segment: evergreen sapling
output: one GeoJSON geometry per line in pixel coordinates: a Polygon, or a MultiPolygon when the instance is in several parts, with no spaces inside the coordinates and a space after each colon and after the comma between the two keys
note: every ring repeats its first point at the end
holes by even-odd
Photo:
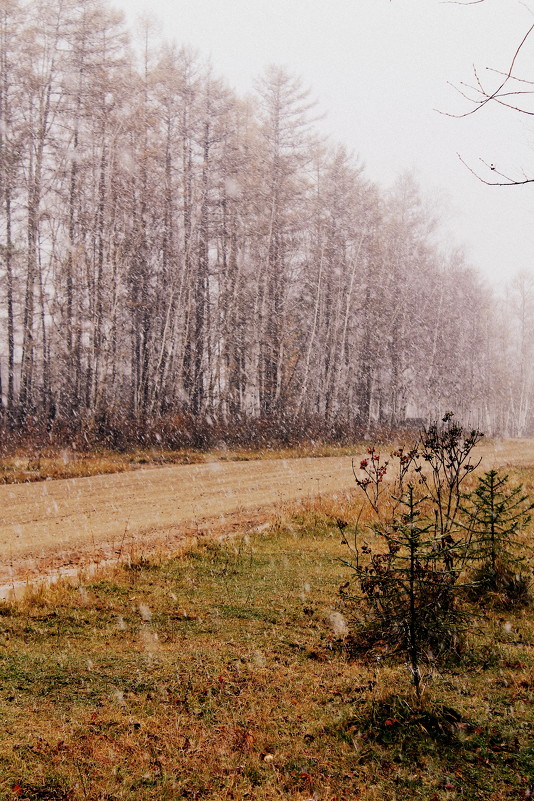
{"type": "MultiPolygon", "coordinates": [[[[395,484],[385,484],[391,463],[383,460],[374,448],[368,449],[368,456],[361,461],[359,473],[353,468],[357,485],[364,495],[374,517],[368,527],[374,534],[373,548],[362,537],[362,530],[357,523],[351,559],[347,561],[361,593],[350,595],[346,584],[342,590],[356,612],[353,622],[353,645],[360,649],[380,648],[390,656],[403,654],[409,665],[417,698],[422,698],[422,664],[433,664],[460,650],[470,614],[459,602],[466,588],[459,580],[469,556],[469,536],[455,536],[462,531],[458,521],[460,510],[462,484],[479,463],[472,461],[472,450],[483,435],[476,430],[465,433],[448,412],[439,426],[436,422],[422,431],[415,447],[398,449],[390,456],[398,462],[395,484]]],[[[349,545],[346,528],[338,522],[344,542],[349,545]]]]}
{"type": "Polygon", "coordinates": [[[469,550],[470,558],[478,564],[473,576],[474,583],[470,590],[470,597],[477,598],[495,596],[509,605],[525,603],[529,600],[529,580],[525,573],[527,558],[525,551],[528,547],[521,536],[531,520],[530,512],[534,507],[520,485],[513,488],[509,486],[509,475],[499,475],[497,470],[492,469],[479,478],[476,489],[465,496],[461,509],[465,518],[463,525],[468,533],[470,545],[469,550]]]}

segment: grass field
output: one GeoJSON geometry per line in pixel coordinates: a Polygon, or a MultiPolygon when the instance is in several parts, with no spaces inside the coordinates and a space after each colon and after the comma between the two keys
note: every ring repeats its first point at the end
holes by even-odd
{"type": "MultiPolygon", "coordinates": [[[[406,667],[383,660],[351,659],[346,646],[345,609],[338,589],[349,575],[339,558],[347,555],[332,518],[354,519],[360,505],[350,496],[319,500],[255,535],[208,543],[168,561],[135,561],[72,586],[58,585],[28,594],[24,601],[0,607],[0,791],[5,799],[93,801],[99,799],[289,799],[324,801],[359,799],[363,801],[482,799],[527,799],[533,795],[532,691],[534,655],[534,615],[532,610],[513,612],[479,610],[462,661],[448,665],[426,679],[425,709],[417,709],[406,667]]],[[[520,478],[532,485],[532,472],[522,468],[520,478]]]]}

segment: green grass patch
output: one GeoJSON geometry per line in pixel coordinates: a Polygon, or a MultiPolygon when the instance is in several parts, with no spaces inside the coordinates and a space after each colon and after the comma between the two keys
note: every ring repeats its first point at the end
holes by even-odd
{"type": "Polygon", "coordinates": [[[69,801],[107,799],[283,799],[447,801],[451,799],[529,799],[534,771],[531,703],[534,629],[531,609],[500,618],[494,612],[480,619],[464,661],[426,677],[425,708],[417,708],[406,669],[380,660],[350,659],[339,631],[339,614],[346,612],[338,589],[348,576],[338,557],[346,555],[326,504],[326,512],[317,505],[269,532],[201,546],[175,559],[123,566],[80,587],[57,585],[0,610],[0,793],[4,799],[60,799],[69,801]]]}

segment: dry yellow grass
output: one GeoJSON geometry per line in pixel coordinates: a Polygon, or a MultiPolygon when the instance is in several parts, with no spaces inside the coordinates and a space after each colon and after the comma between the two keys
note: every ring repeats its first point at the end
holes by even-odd
{"type": "Polygon", "coordinates": [[[319,445],[311,445],[293,448],[279,449],[262,448],[213,450],[212,451],[186,450],[173,451],[158,449],[136,450],[124,453],[108,450],[82,452],[66,448],[58,450],[53,449],[30,453],[22,452],[0,458],[0,483],[9,484],[37,482],[49,479],[73,478],[130,471],[141,467],[198,464],[214,462],[284,459],[310,457],[339,456],[352,453],[354,448],[319,445]]]}

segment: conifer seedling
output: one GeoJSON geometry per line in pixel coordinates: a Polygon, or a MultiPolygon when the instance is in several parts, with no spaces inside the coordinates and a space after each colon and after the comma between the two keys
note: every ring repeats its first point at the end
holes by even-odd
{"type": "Polygon", "coordinates": [[[478,484],[474,491],[465,496],[462,511],[466,519],[464,525],[469,534],[470,545],[469,549],[470,557],[477,565],[474,576],[475,584],[470,594],[479,597],[494,593],[501,597],[509,604],[523,603],[528,600],[529,581],[525,573],[528,559],[523,534],[531,519],[530,511],[534,508],[522,486],[509,487],[509,475],[501,475],[493,468],[478,479],[478,484]]]}

